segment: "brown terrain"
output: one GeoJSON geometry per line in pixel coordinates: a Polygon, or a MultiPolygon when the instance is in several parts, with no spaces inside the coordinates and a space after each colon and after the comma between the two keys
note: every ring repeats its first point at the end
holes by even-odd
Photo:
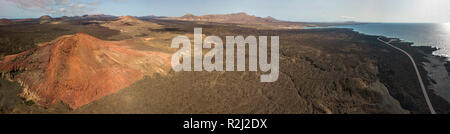
{"type": "Polygon", "coordinates": [[[122,41],[120,42],[109,42],[101,40],[86,34],[79,33],[79,34],[60,37],[54,41],[44,44],[37,48],[14,55],[6,56],[0,63],[0,69],[3,75],[8,79],[19,82],[24,87],[24,91],[19,95],[29,101],[31,100],[45,106],[50,106],[60,101],[70,106],[70,108],[75,109],[81,106],[115,92],[130,85],[136,81],[142,79],[144,75],[152,75],[156,73],[166,74],[169,69],[169,61],[170,55],[166,53],[134,50],[136,47],[133,42],[122,41]]]}
{"type": "Polygon", "coordinates": [[[181,17],[171,17],[168,19],[175,20],[187,21],[206,22],[225,23],[238,24],[246,27],[250,27],[262,29],[300,29],[303,27],[307,26],[311,26],[313,25],[308,25],[304,23],[295,22],[281,21],[269,16],[264,18],[249,15],[245,13],[236,13],[232,14],[219,14],[211,15],[195,16],[191,14],[187,14],[181,17]]]}
{"type": "Polygon", "coordinates": [[[51,23],[53,19],[53,18],[48,15],[43,15],[45,16],[42,16],[39,18],[40,22],[40,24],[51,23]]]}
{"type": "Polygon", "coordinates": [[[7,25],[13,23],[11,20],[5,18],[1,18],[3,19],[0,19],[0,25],[7,25]]]}
{"type": "MultiPolygon", "coordinates": [[[[271,18],[260,18],[243,14],[234,14],[245,20],[265,21],[255,25],[264,25],[271,28],[255,29],[253,24],[249,25],[212,20],[192,20],[152,19],[140,20],[129,16],[111,20],[103,19],[93,20],[78,18],[66,19],[64,23],[54,24],[25,23],[12,26],[0,26],[1,56],[0,68],[4,79],[0,81],[0,113],[229,113],[273,113],[277,114],[300,113],[340,114],[349,113],[428,113],[425,101],[407,59],[395,50],[386,46],[377,40],[378,37],[363,35],[348,29],[287,29],[271,18]],[[278,81],[271,83],[260,83],[260,76],[263,72],[173,72],[168,67],[168,58],[177,50],[169,47],[174,36],[185,35],[192,40],[194,27],[202,27],[204,36],[214,35],[220,37],[225,41],[225,36],[234,35],[261,35],[268,36],[275,35],[280,37],[280,75],[278,81]]],[[[438,113],[449,113],[449,103],[430,91],[430,97],[438,113]]],[[[395,43],[416,57],[421,62],[426,62],[423,57],[428,49],[411,47],[402,43],[395,43]]],[[[425,70],[420,66],[422,76],[427,76],[425,70]]],[[[233,20],[232,16],[227,20],[233,20]]]]}
{"type": "Polygon", "coordinates": [[[106,22],[100,25],[108,28],[119,31],[123,34],[119,35],[123,37],[114,37],[117,38],[129,38],[147,36],[148,31],[152,29],[156,29],[161,28],[161,26],[155,23],[139,20],[132,16],[123,16],[118,18],[118,19],[114,21],[106,22]]]}

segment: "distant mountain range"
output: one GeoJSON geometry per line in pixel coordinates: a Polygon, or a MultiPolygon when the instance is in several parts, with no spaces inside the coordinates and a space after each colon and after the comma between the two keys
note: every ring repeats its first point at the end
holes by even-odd
{"type": "Polygon", "coordinates": [[[285,29],[298,29],[302,28],[306,26],[310,26],[312,24],[303,23],[299,22],[281,21],[269,16],[264,18],[246,14],[247,13],[235,13],[231,14],[216,14],[210,15],[196,16],[191,14],[187,14],[181,17],[170,17],[167,19],[173,20],[188,21],[209,22],[222,23],[226,23],[237,24],[250,27],[266,28],[285,29]]]}
{"type": "Polygon", "coordinates": [[[191,14],[187,14],[181,17],[172,17],[171,19],[179,20],[192,21],[206,21],[211,22],[228,23],[232,23],[243,24],[248,23],[263,24],[268,23],[281,22],[271,17],[269,17],[263,18],[251,15],[249,15],[245,13],[235,13],[233,14],[218,14],[210,15],[196,16],[191,14]]]}
{"type": "MultiPolygon", "coordinates": [[[[260,17],[240,12],[242,13],[222,14],[212,14],[208,15],[196,16],[192,14],[187,14],[183,16],[179,17],[172,17],[151,15],[147,16],[132,16],[138,19],[143,20],[161,19],[166,20],[184,21],[199,22],[218,23],[235,24],[240,26],[261,29],[301,29],[305,27],[319,27],[337,25],[354,24],[358,23],[353,21],[349,22],[298,22],[278,20],[270,16],[264,17],[260,17]]],[[[41,23],[47,23],[54,20],[79,20],[83,21],[98,20],[108,21],[117,20],[121,17],[111,15],[99,14],[90,14],[92,15],[72,16],[65,16],[53,18],[49,15],[45,15],[37,19],[41,20],[41,23]]],[[[27,19],[16,19],[10,21],[22,21],[27,19]]],[[[5,18],[2,23],[3,25],[7,24],[5,18]]]]}

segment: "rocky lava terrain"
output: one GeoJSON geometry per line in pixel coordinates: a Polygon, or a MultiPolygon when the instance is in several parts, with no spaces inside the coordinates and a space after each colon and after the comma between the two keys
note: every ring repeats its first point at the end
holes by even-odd
{"type": "MultiPolygon", "coordinates": [[[[13,24],[0,27],[0,70],[4,79],[0,79],[0,113],[195,113],[254,113],[258,114],[275,113],[324,113],[328,114],[363,113],[428,113],[423,96],[407,57],[378,41],[376,36],[367,36],[348,29],[288,29],[284,23],[304,26],[308,23],[291,23],[239,13],[228,15],[194,16],[189,14],[182,19],[178,18],[145,17],[141,20],[131,16],[115,17],[102,15],[92,16],[53,18],[51,23],[40,23],[39,19],[17,21],[13,24]],[[177,50],[170,47],[171,40],[175,37],[181,35],[193,38],[193,27],[202,27],[204,36],[216,35],[224,40],[225,36],[235,35],[274,36],[280,36],[280,73],[278,81],[270,83],[260,83],[260,76],[266,72],[172,72],[167,64],[171,54],[177,50]]],[[[448,113],[450,104],[429,90],[431,101],[439,113],[448,113]]],[[[426,62],[423,52],[424,49],[395,43],[415,57],[418,62],[426,62]]],[[[419,66],[426,86],[433,80],[426,78],[426,71],[419,66]]]]}

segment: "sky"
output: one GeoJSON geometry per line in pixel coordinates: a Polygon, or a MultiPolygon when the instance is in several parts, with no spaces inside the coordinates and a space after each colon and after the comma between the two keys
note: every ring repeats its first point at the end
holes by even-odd
{"type": "Polygon", "coordinates": [[[70,16],[88,14],[106,14],[120,16],[124,15],[143,16],[151,15],[164,16],[182,16],[188,13],[196,15],[215,14],[225,14],[243,12],[252,15],[263,17],[270,16],[281,20],[311,22],[326,22],[347,21],[370,22],[408,22],[412,23],[423,22],[450,23],[450,0],[0,0],[0,18],[36,18],[43,15],[60,16],[70,16]]]}

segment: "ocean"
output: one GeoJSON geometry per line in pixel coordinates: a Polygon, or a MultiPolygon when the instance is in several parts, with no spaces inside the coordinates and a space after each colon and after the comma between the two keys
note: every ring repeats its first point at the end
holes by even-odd
{"type": "Polygon", "coordinates": [[[332,27],[339,28],[350,28],[358,32],[370,35],[380,35],[388,37],[399,38],[404,41],[413,42],[413,46],[429,46],[434,47],[440,49],[432,53],[435,55],[447,57],[447,60],[449,60],[450,54],[450,23],[366,23],[364,24],[343,25],[337,26],[332,27]]]}
{"type": "Polygon", "coordinates": [[[450,78],[448,75],[446,68],[444,64],[450,61],[450,23],[368,23],[364,24],[344,25],[337,26],[333,26],[333,28],[350,28],[356,31],[364,34],[373,35],[378,35],[395,38],[400,38],[401,40],[414,43],[413,46],[429,46],[440,49],[433,52],[433,55],[447,57],[447,61],[443,60],[438,60],[437,58],[427,57],[425,58],[430,62],[423,62],[424,67],[427,71],[429,77],[434,80],[428,88],[430,88],[434,90],[436,94],[440,96],[449,102],[450,102],[450,78]]]}

